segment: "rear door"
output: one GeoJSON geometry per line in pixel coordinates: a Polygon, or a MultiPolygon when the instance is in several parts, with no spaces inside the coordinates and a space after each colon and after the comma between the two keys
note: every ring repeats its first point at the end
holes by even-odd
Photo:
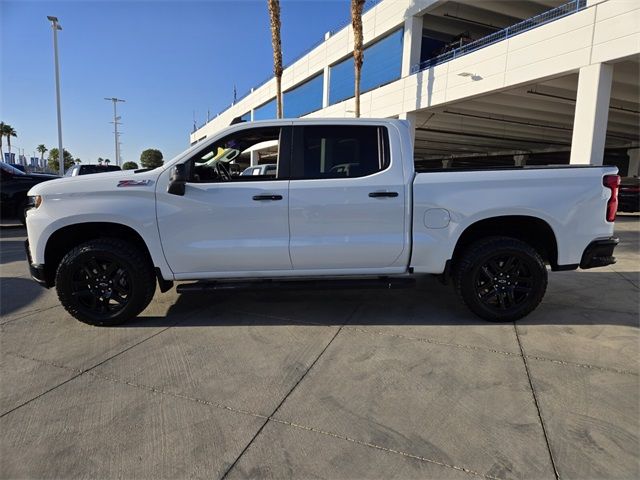
{"type": "Polygon", "coordinates": [[[304,125],[294,127],[294,144],[291,167],[292,171],[289,191],[290,252],[293,268],[297,270],[342,269],[381,269],[394,266],[403,253],[407,241],[405,233],[405,217],[406,191],[399,154],[396,163],[392,160],[387,126],[365,125],[304,125]]]}

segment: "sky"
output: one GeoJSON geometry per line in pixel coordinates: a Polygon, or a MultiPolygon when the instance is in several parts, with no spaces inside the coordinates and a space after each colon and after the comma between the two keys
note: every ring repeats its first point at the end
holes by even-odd
{"type": "MultiPolygon", "coordinates": [[[[22,149],[30,157],[40,143],[50,148],[57,148],[57,129],[52,31],[47,15],[57,16],[63,29],[58,32],[61,90],[63,146],[75,157],[86,163],[96,163],[98,157],[116,160],[112,121],[114,106],[103,97],[118,97],[127,101],[118,105],[118,115],[122,116],[121,157],[123,161],[137,161],[145,148],[158,148],[168,160],[187,148],[195,117],[198,127],[205,122],[208,109],[213,117],[232,103],[235,84],[238,97],[269,78],[273,70],[267,0],[135,1],[62,1],[0,0],[0,120],[13,126],[18,136],[12,139],[12,152],[22,149]]],[[[349,0],[281,0],[282,44],[285,65],[322,39],[325,33],[349,21],[349,0]]],[[[7,152],[6,137],[3,141],[3,151],[7,152]]]]}

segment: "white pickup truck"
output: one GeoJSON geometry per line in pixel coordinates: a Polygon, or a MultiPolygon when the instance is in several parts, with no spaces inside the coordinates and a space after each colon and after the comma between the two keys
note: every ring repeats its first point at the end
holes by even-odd
{"type": "Polygon", "coordinates": [[[415,171],[410,125],[402,120],[348,119],[299,119],[236,124],[199,143],[160,167],[152,170],[125,171],[59,179],[36,185],[29,192],[32,207],[27,213],[27,254],[32,277],[47,288],[55,285],[61,303],[77,320],[96,325],[113,325],[135,317],[151,302],[158,284],[163,293],[177,281],[198,281],[178,286],[179,292],[307,283],[313,287],[392,286],[408,284],[419,274],[437,274],[450,279],[471,311],[490,321],[513,321],[530,313],[540,303],[547,287],[547,264],[552,271],[604,266],[615,262],[613,251],[618,242],[613,236],[619,178],[614,167],[549,167],[415,171]],[[272,175],[232,176],[224,159],[246,160],[247,152],[260,162],[278,165],[272,175]],[[257,144],[272,145],[262,159],[257,144]]]}

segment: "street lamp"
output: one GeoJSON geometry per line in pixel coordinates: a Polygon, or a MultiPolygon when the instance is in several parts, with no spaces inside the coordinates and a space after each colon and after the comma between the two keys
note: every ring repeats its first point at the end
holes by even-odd
{"type": "Polygon", "coordinates": [[[62,28],[58,22],[58,18],[54,16],[46,16],[51,23],[53,33],[54,55],[55,73],[56,91],[57,113],[58,132],[59,168],[60,175],[64,177],[64,152],[62,140],[61,110],[60,93],[59,66],[58,55],[57,32],[58,30],[62,30],[62,28]]]}
{"type": "Polygon", "coordinates": [[[117,102],[125,102],[125,100],[114,97],[108,98],[104,97],[105,100],[113,102],[114,118],[113,122],[114,126],[115,146],[115,151],[116,165],[120,166],[120,156],[118,124],[122,124],[118,121],[122,118],[117,115],[117,102]]]}

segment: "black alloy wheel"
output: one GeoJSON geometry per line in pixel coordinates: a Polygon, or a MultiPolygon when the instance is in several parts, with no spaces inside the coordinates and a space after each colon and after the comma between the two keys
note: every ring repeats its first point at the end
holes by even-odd
{"type": "Polygon", "coordinates": [[[83,262],[77,264],[72,274],[72,294],[77,300],[80,307],[96,317],[108,317],[112,314],[124,308],[130,300],[132,291],[130,273],[122,263],[108,258],[94,256],[86,258],[83,262]]]}
{"type": "Polygon", "coordinates": [[[156,280],[151,261],[147,253],[136,245],[124,240],[113,238],[100,238],[78,245],[65,255],[58,266],[55,281],[59,299],[66,310],[74,317],[84,323],[103,326],[120,324],[135,317],[144,310],[151,301],[155,292],[156,280]]]}
{"type": "Polygon", "coordinates": [[[455,262],[454,279],[456,289],[467,306],[477,315],[486,320],[498,322],[514,321],[525,316],[535,309],[542,299],[546,291],[547,281],[547,269],[539,253],[528,244],[520,240],[508,237],[490,237],[478,241],[469,246],[455,262]]]}
{"type": "Polygon", "coordinates": [[[526,301],[533,292],[533,277],[525,259],[514,253],[494,255],[479,267],[475,282],[476,294],[481,302],[491,308],[506,311],[519,305],[526,301]]]}

